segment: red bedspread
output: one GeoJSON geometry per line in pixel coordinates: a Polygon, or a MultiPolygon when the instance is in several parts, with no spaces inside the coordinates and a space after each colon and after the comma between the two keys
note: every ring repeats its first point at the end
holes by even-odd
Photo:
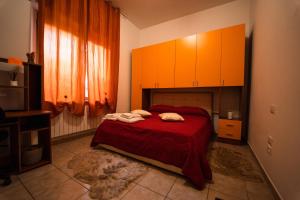
{"type": "Polygon", "coordinates": [[[212,132],[212,127],[211,122],[208,116],[203,116],[187,114],[182,114],[185,120],[184,122],[165,122],[160,119],[157,112],[152,112],[153,115],[145,120],[130,124],[118,121],[106,120],[99,126],[91,143],[91,146],[95,146],[99,144],[106,144],[128,152],[160,161],[164,163],[176,166],[182,169],[183,174],[193,182],[198,189],[202,189],[206,180],[211,180],[211,171],[206,156],[209,139],[212,132]]]}

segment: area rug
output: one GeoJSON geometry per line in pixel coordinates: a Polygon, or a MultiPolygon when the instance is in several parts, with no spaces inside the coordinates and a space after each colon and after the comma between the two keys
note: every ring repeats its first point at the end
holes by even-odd
{"type": "Polygon", "coordinates": [[[105,150],[97,149],[75,155],[68,163],[68,168],[73,170],[73,174],[75,178],[84,183],[90,185],[89,195],[92,199],[107,200],[117,197],[135,180],[147,172],[147,167],[141,163],[121,156],[105,150]]]}
{"type": "Polygon", "coordinates": [[[248,156],[238,151],[232,149],[219,146],[216,147],[211,147],[209,153],[209,160],[211,167],[213,171],[214,172],[233,177],[241,179],[246,181],[257,182],[263,182],[263,178],[260,172],[257,168],[254,168],[253,161],[252,162],[248,156]]]}

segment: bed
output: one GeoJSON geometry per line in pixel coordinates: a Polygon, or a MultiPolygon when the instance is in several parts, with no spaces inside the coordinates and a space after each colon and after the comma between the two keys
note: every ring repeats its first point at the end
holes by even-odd
{"type": "Polygon", "coordinates": [[[98,127],[95,135],[92,140],[91,145],[93,147],[100,145],[103,147],[135,158],[184,175],[200,190],[204,187],[206,180],[211,180],[212,176],[210,167],[206,157],[207,150],[210,137],[213,130],[211,122],[210,116],[206,110],[200,108],[190,107],[178,107],[162,105],[155,105],[149,110],[153,115],[143,121],[132,123],[126,123],[118,121],[106,120],[102,123],[98,127]],[[168,122],[162,121],[158,115],[163,112],[176,112],[183,116],[184,122],[168,122]]]}

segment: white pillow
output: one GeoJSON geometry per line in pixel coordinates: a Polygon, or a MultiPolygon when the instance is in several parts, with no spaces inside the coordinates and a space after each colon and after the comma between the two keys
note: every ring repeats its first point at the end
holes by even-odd
{"type": "Polygon", "coordinates": [[[180,115],[176,113],[162,113],[160,114],[159,115],[159,116],[162,120],[167,121],[184,121],[184,118],[180,115]]]}
{"type": "Polygon", "coordinates": [[[151,113],[145,110],[140,110],[139,109],[131,111],[131,113],[136,114],[138,114],[142,116],[143,117],[147,117],[153,115],[151,113]]]}

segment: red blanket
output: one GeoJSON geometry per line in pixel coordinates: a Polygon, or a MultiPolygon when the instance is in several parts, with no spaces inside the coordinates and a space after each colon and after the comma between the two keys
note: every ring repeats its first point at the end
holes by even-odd
{"type": "Polygon", "coordinates": [[[95,146],[99,144],[106,144],[131,153],[160,161],[164,163],[176,166],[182,169],[183,174],[193,182],[198,189],[202,189],[204,186],[205,180],[211,180],[212,176],[210,167],[206,157],[207,150],[210,136],[212,132],[212,126],[209,116],[205,116],[189,114],[182,114],[185,120],[184,122],[165,122],[160,119],[157,112],[152,112],[153,115],[145,120],[130,124],[118,121],[105,120],[98,128],[94,137],[91,143],[91,146],[95,146]]]}

